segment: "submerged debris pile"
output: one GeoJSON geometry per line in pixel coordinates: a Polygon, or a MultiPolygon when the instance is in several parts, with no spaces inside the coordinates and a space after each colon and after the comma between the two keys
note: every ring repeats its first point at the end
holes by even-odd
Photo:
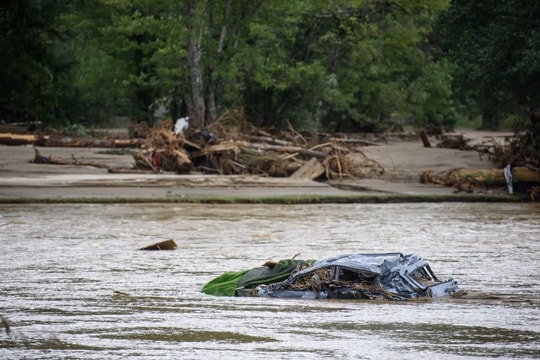
{"type": "Polygon", "coordinates": [[[377,299],[398,300],[400,297],[382,289],[377,277],[370,274],[368,275],[357,272],[349,271],[341,271],[339,280],[333,280],[333,273],[331,268],[321,268],[298,278],[293,282],[288,284],[288,288],[295,291],[311,291],[315,292],[315,297],[320,298],[322,292],[328,294],[333,294],[336,296],[340,289],[349,289],[353,290],[352,294],[352,298],[359,299],[377,299]]]}
{"type": "Polygon", "coordinates": [[[457,282],[452,279],[439,280],[430,267],[418,254],[385,253],[383,254],[346,254],[318,261],[287,259],[265,264],[261,267],[225,273],[211,280],[200,290],[205,294],[220,296],[238,296],[317,299],[405,300],[409,299],[432,298],[451,295],[458,290],[457,282]]]}

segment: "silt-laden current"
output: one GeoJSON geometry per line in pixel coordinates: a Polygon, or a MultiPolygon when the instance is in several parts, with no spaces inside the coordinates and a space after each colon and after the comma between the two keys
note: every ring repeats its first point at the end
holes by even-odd
{"type": "Polygon", "coordinates": [[[11,359],[390,359],[536,358],[540,356],[540,210],[539,204],[422,203],[416,204],[255,205],[165,204],[53,205],[0,205],[0,317],[0,359],[11,359]],[[204,284],[222,273],[260,266],[267,260],[289,258],[298,253],[301,259],[321,259],[347,253],[397,252],[420,253],[440,278],[454,277],[467,296],[423,301],[391,302],[212,297],[199,292],[204,284]],[[140,251],[136,249],[171,238],[179,245],[175,251],[140,251]]]}

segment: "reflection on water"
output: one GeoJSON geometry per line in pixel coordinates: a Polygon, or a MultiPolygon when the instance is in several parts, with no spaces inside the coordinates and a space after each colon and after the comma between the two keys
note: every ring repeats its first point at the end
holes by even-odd
{"type": "Polygon", "coordinates": [[[378,358],[449,358],[476,357],[531,358],[540,354],[540,317],[538,296],[540,289],[540,207],[535,204],[456,204],[241,205],[118,204],[114,205],[1,205],[0,210],[1,277],[0,314],[10,330],[0,328],[0,358],[71,358],[100,359],[113,357],[210,359],[215,358],[378,358]],[[453,276],[470,295],[460,299],[441,299],[425,302],[378,302],[241,298],[219,298],[202,294],[198,291],[206,282],[225,271],[255,267],[270,259],[287,258],[300,251],[300,258],[318,259],[351,252],[361,253],[390,251],[419,252],[428,260],[439,277],[453,276]],[[135,249],[170,238],[178,243],[176,251],[144,252],[135,249]]]}

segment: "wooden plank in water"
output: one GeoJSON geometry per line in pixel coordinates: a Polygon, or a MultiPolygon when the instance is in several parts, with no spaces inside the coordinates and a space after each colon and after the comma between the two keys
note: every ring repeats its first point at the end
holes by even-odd
{"type": "Polygon", "coordinates": [[[147,246],[140,249],[138,250],[174,250],[177,248],[177,244],[171,239],[164,241],[147,246]]]}

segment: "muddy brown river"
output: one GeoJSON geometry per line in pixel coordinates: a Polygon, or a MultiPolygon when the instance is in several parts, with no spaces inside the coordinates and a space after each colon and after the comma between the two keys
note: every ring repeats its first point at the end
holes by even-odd
{"type": "Polygon", "coordinates": [[[0,359],[410,359],[539,358],[540,351],[540,204],[499,204],[427,203],[423,204],[247,205],[121,204],[99,205],[0,205],[0,317],[0,359]],[[392,252],[421,253],[440,278],[453,277],[467,294],[461,298],[398,302],[214,297],[199,292],[204,284],[221,273],[259,266],[269,259],[280,260],[301,252],[300,259],[320,259],[348,253],[392,252]],[[174,239],[179,248],[174,251],[140,251],[136,249],[167,239],[174,239]]]}

